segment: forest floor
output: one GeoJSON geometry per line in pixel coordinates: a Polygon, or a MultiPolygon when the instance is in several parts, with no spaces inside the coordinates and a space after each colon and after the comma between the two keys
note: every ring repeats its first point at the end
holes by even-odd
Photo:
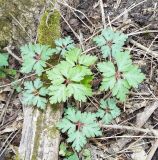
{"type": "MultiPolygon", "coordinates": [[[[91,151],[92,160],[146,160],[158,160],[158,141],[156,136],[152,133],[138,132],[136,128],[158,129],[158,0],[148,0],[144,1],[140,0],[79,0],[79,3],[73,8],[69,6],[63,8],[65,11],[63,17],[66,17],[62,21],[62,37],[67,36],[71,36],[76,43],[80,43],[85,50],[90,49],[90,53],[99,56],[99,50],[93,47],[92,38],[96,35],[101,28],[110,26],[115,29],[120,30],[129,36],[128,40],[126,43],[126,48],[130,49],[133,61],[138,65],[146,76],[145,81],[136,89],[131,90],[126,102],[124,103],[119,103],[119,106],[122,111],[121,116],[111,123],[116,125],[113,127],[103,130],[103,137],[90,139],[86,147],[91,151]],[[117,123],[123,127],[121,128],[117,128],[117,123]],[[131,128],[126,128],[126,126],[130,126],[131,128]],[[104,12],[101,9],[103,6],[104,12]]],[[[11,78],[6,78],[2,80],[3,87],[0,88],[0,160],[7,159],[16,152],[20,142],[23,117],[22,107],[19,93],[17,93],[15,88],[8,84],[12,82],[11,78]]],[[[93,87],[94,93],[93,98],[83,105],[84,110],[89,111],[93,111],[98,104],[99,100],[104,97],[107,96],[106,93],[101,94],[95,91],[99,86],[101,79],[96,76],[93,82],[93,87]]],[[[15,62],[14,58],[9,58],[13,68],[15,66],[15,62]]],[[[19,74],[14,80],[21,78],[19,74]]],[[[64,142],[64,136],[62,140],[64,142]]]]}

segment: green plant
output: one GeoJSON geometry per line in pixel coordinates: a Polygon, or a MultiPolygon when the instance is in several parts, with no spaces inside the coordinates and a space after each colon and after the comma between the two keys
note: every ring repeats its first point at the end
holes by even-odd
{"type": "Polygon", "coordinates": [[[94,64],[94,62],[98,59],[94,56],[93,56],[82,54],[81,50],[77,48],[75,48],[65,53],[65,57],[66,61],[62,61],[51,70],[47,72],[48,77],[52,84],[48,89],[49,89],[50,101],[52,104],[59,102],[65,102],[69,97],[73,96],[76,100],[85,102],[87,98],[87,96],[92,96],[92,91],[91,86],[86,83],[83,83],[90,77],[86,77],[92,75],[92,73],[89,67],[90,65],[94,64]]]}
{"type": "Polygon", "coordinates": [[[5,53],[0,53],[0,67],[8,66],[8,55],[5,53]]]}
{"type": "Polygon", "coordinates": [[[43,88],[43,83],[39,80],[41,79],[36,79],[34,82],[30,81],[25,82],[24,85],[23,101],[22,102],[27,105],[31,105],[36,106],[41,109],[44,109],[46,105],[47,101],[46,97],[44,96],[46,96],[48,91],[47,90],[44,86],[43,88]]]}
{"type": "MultiPolygon", "coordinates": [[[[98,59],[98,57],[87,54],[79,48],[76,47],[72,39],[69,37],[62,39],[55,40],[56,48],[51,48],[48,46],[37,44],[29,44],[21,47],[21,51],[23,62],[21,71],[24,73],[35,73],[37,78],[34,82],[30,81],[24,83],[23,102],[28,105],[35,105],[41,109],[45,109],[47,102],[52,104],[64,102],[68,101],[72,96],[75,101],[86,102],[88,97],[93,95],[92,89],[93,87],[91,83],[95,75],[92,70],[100,72],[102,76],[102,80],[100,88],[101,92],[104,91],[112,93],[110,98],[100,100],[100,106],[95,113],[82,112],[74,108],[68,106],[64,113],[64,118],[59,122],[58,127],[62,132],[67,133],[68,137],[67,141],[72,143],[72,146],[78,153],[87,142],[87,138],[98,136],[102,134],[100,126],[97,120],[101,120],[104,124],[110,124],[112,120],[121,114],[120,110],[117,106],[114,97],[123,102],[125,101],[130,89],[135,88],[146,78],[138,67],[132,63],[132,60],[129,52],[124,50],[123,46],[128,36],[122,33],[108,28],[102,31],[101,35],[94,38],[94,40],[99,48],[101,48],[101,52],[103,55],[103,62],[99,62],[97,65],[98,71],[94,66],[98,59]],[[48,63],[51,57],[59,53],[60,60],[59,63],[53,66],[48,63]],[[48,85],[43,86],[43,83],[48,85]],[[40,80],[41,77],[42,83],[40,80]]],[[[63,156],[67,155],[67,148],[65,145],[61,145],[60,150],[60,154],[63,156]]],[[[79,158],[76,153],[68,157],[70,160],[79,158]]],[[[88,151],[87,160],[90,157],[88,151]]]]}
{"type": "Polygon", "coordinates": [[[99,71],[103,73],[103,75],[102,73],[103,78],[100,89],[103,91],[103,90],[107,91],[109,88],[112,92],[112,95],[117,97],[120,101],[124,101],[126,100],[126,96],[129,92],[129,89],[138,87],[138,84],[142,82],[143,81],[145,77],[143,73],[141,73],[141,71],[137,66],[132,64],[132,61],[130,57],[129,52],[117,52],[115,55],[115,62],[109,61],[98,63],[98,67],[99,71]]]}
{"type": "Polygon", "coordinates": [[[67,132],[68,136],[68,142],[72,142],[72,147],[74,147],[76,151],[78,151],[79,152],[83,146],[87,143],[87,138],[98,136],[102,135],[99,125],[96,121],[96,115],[92,113],[86,113],[88,112],[81,113],[81,111],[78,111],[73,108],[69,107],[68,108],[65,112],[64,117],[61,121],[60,123],[59,121],[58,127],[63,133],[66,132],[67,132]]]}
{"type": "Polygon", "coordinates": [[[91,155],[91,153],[89,149],[85,149],[84,148],[83,153],[84,160],[92,160],[91,155]]]}
{"type": "Polygon", "coordinates": [[[60,145],[59,154],[60,156],[64,157],[68,157],[72,155],[74,153],[67,150],[69,149],[66,148],[68,148],[67,144],[62,142],[60,145]]]}
{"type": "Polygon", "coordinates": [[[101,35],[97,36],[93,39],[97,45],[97,46],[101,48],[101,52],[102,52],[104,58],[105,58],[111,55],[114,56],[115,56],[115,54],[122,50],[122,45],[123,47],[124,43],[128,37],[128,36],[118,31],[114,31],[110,28],[109,28],[102,30],[102,31],[101,35]]]}
{"type": "Polygon", "coordinates": [[[41,75],[44,70],[47,66],[47,65],[46,61],[50,59],[51,56],[55,53],[54,49],[50,48],[49,46],[37,44],[31,44],[31,43],[27,45],[21,47],[21,53],[23,61],[21,71],[23,73],[29,73],[33,71],[39,76],[41,75]]]}
{"type": "Polygon", "coordinates": [[[7,53],[0,53],[0,78],[5,78],[7,75],[14,76],[16,75],[16,70],[9,68],[8,67],[8,57],[7,53]]]}
{"type": "Polygon", "coordinates": [[[72,41],[71,36],[70,38],[69,36],[64,38],[60,38],[56,40],[55,41],[56,46],[55,50],[57,54],[59,54],[64,55],[65,53],[66,52],[72,49],[72,48],[76,48],[75,47],[73,40],[72,41]]]}
{"type": "Polygon", "coordinates": [[[104,100],[102,99],[100,102],[100,107],[97,112],[97,114],[96,112],[97,117],[101,118],[102,122],[106,124],[112,123],[110,122],[121,114],[120,110],[116,105],[116,103],[114,99],[110,99],[104,100]]]}

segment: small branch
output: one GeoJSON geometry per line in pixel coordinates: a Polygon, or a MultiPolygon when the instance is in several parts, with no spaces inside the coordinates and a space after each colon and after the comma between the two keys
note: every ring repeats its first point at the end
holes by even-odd
{"type": "Polygon", "coordinates": [[[158,147],[158,139],[157,139],[151,148],[151,149],[148,155],[147,156],[146,160],[152,160],[152,158],[154,155],[154,154],[156,151],[158,147]]]}
{"type": "Polygon", "coordinates": [[[132,39],[130,39],[130,43],[143,50],[146,52],[151,54],[154,58],[158,58],[158,52],[153,51],[141,44],[137,42],[132,39]]]}
{"type": "Polygon", "coordinates": [[[23,61],[23,60],[13,53],[10,48],[12,46],[8,46],[4,48],[6,51],[18,61],[22,63],[23,61]]]}
{"type": "Polygon", "coordinates": [[[116,125],[102,125],[101,123],[101,127],[103,128],[118,129],[124,130],[128,130],[136,132],[151,133],[155,135],[156,136],[158,136],[158,130],[152,129],[146,129],[135,127],[126,126],[116,125]]]}
{"type": "Polygon", "coordinates": [[[104,9],[103,2],[104,1],[100,0],[100,7],[102,16],[102,20],[104,28],[106,28],[105,16],[104,9]]]}

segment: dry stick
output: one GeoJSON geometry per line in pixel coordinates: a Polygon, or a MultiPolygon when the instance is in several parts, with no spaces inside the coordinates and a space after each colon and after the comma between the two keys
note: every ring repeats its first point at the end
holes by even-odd
{"type": "Polygon", "coordinates": [[[152,158],[154,155],[154,154],[156,151],[158,147],[158,139],[157,139],[151,148],[151,149],[148,155],[147,156],[146,160],[152,160],[152,158]]]}
{"type": "Polygon", "coordinates": [[[13,53],[10,48],[11,46],[10,45],[4,48],[11,56],[12,56],[18,61],[22,63],[23,61],[23,60],[13,53]]]}
{"type": "Polygon", "coordinates": [[[100,4],[101,13],[102,17],[102,21],[104,28],[106,28],[105,15],[104,9],[103,2],[102,0],[99,0],[100,4]]]}
{"type": "Polygon", "coordinates": [[[93,27],[95,27],[95,26],[85,14],[81,11],[71,6],[66,2],[64,1],[66,0],[62,0],[65,2],[61,2],[57,1],[57,3],[61,4],[69,8],[70,8],[75,11],[82,14],[93,27]]]}
{"type": "Polygon", "coordinates": [[[158,136],[158,130],[154,129],[150,129],[146,128],[146,129],[135,127],[126,126],[118,125],[101,125],[102,128],[119,129],[124,130],[128,130],[137,132],[150,133],[155,134],[153,135],[158,136]]]}
{"type": "Polygon", "coordinates": [[[138,34],[151,33],[158,33],[158,30],[148,30],[144,31],[140,31],[136,32],[138,31],[127,34],[129,36],[138,35],[138,34]]]}
{"type": "Polygon", "coordinates": [[[5,106],[0,116],[0,122],[1,122],[0,126],[2,126],[4,124],[4,120],[8,106],[9,106],[11,99],[14,93],[14,89],[13,89],[10,94],[7,101],[5,106]]]}
{"type": "Polygon", "coordinates": [[[146,52],[151,54],[154,58],[158,58],[158,52],[153,51],[148,48],[137,42],[132,39],[130,39],[130,43],[143,50],[146,51],[146,52]]]}
{"type": "Polygon", "coordinates": [[[138,113],[137,116],[137,120],[136,121],[137,127],[142,127],[146,122],[152,114],[158,107],[158,101],[154,102],[151,106],[147,106],[142,113],[138,113]]]}
{"type": "Polygon", "coordinates": [[[0,150],[0,158],[3,155],[8,146],[8,147],[18,133],[21,131],[19,130],[17,132],[16,131],[12,138],[9,140],[9,142],[6,144],[7,141],[12,135],[14,133],[13,131],[10,135],[9,138],[7,138],[7,139],[1,148],[1,150],[0,150]],[[2,150],[3,147],[5,148],[2,150]],[[4,147],[5,146],[5,147],[4,147]]]}

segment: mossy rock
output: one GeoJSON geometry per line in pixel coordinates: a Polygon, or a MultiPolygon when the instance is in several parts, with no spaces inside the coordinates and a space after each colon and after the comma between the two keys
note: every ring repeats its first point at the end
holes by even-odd
{"type": "Polygon", "coordinates": [[[59,11],[55,10],[52,13],[47,11],[44,13],[40,21],[40,22],[37,33],[38,33],[38,41],[40,44],[44,44],[49,45],[52,47],[55,47],[55,43],[54,43],[56,39],[58,39],[60,36],[60,15],[59,11]]]}
{"type": "Polygon", "coordinates": [[[45,4],[45,0],[0,0],[0,17],[1,15],[0,24],[0,48],[6,47],[5,46],[9,43],[13,43],[18,47],[28,42],[33,40],[36,36],[36,32],[40,13],[45,4]]]}

